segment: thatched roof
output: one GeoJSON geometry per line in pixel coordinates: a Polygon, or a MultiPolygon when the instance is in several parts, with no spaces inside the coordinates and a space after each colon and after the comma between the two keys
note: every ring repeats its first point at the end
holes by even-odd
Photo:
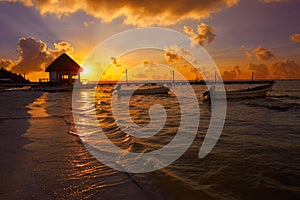
{"type": "Polygon", "coordinates": [[[65,53],[63,53],[50,64],[45,70],[46,72],[55,71],[62,71],[75,72],[82,71],[82,68],[71,58],[65,53]]]}

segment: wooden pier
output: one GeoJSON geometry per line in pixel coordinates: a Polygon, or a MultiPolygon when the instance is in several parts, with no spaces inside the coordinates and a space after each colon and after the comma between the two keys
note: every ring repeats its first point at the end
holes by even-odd
{"type": "MultiPolygon", "coordinates": [[[[223,83],[221,82],[199,80],[195,80],[193,81],[169,81],[152,81],[154,82],[149,81],[139,82],[140,81],[124,82],[120,82],[117,84],[126,85],[142,85],[147,84],[156,83],[164,85],[184,85],[188,84],[195,85],[206,85],[206,84],[210,85],[214,84],[223,83]]],[[[224,81],[222,82],[226,85],[235,84],[268,84],[275,81],[271,80],[259,80],[255,81],[249,80],[233,80],[231,81],[224,81]]],[[[97,86],[113,86],[118,82],[112,81],[105,81],[101,82],[98,82],[97,86]]]]}
{"type": "MultiPolygon", "coordinates": [[[[168,80],[164,81],[141,81],[117,82],[119,83],[117,84],[132,86],[134,85],[139,86],[147,84],[159,84],[167,86],[176,85],[188,85],[186,84],[195,85],[208,85],[221,84],[222,82],[216,82],[211,80],[209,81],[200,80],[184,81],[179,81],[181,80],[175,81],[168,80]]],[[[14,83],[0,84],[0,90],[3,90],[9,88],[16,88],[29,87],[33,88],[46,87],[54,87],[59,85],[54,85],[49,82],[32,82],[30,83],[14,83]]],[[[234,80],[230,81],[223,81],[224,85],[237,84],[268,84],[272,82],[274,83],[274,81],[272,80],[259,80],[255,81],[249,80],[234,80]]],[[[116,81],[104,81],[100,82],[93,82],[86,84],[82,85],[82,88],[92,88],[96,86],[115,86],[117,83],[116,81]]]]}

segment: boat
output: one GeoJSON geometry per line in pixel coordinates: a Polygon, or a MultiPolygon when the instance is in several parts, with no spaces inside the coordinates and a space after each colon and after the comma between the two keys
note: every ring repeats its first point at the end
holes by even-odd
{"type": "MultiPolygon", "coordinates": [[[[121,84],[119,84],[112,90],[116,90],[119,96],[120,95],[127,95],[125,96],[132,95],[145,95],[164,94],[168,94],[168,93],[170,89],[160,84],[154,83],[148,83],[141,86],[136,89],[124,88],[126,89],[121,88],[121,84]]],[[[128,85],[128,72],[126,68],[126,85],[128,85]]],[[[173,83],[174,81],[174,74],[173,76],[173,83]]]]}
{"type": "Polygon", "coordinates": [[[170,89],[164,86],[159,84],[152,83],[150,84],[146,84],[142,86],[135,90],[128,88],[130,89],[123,89],[122,90],[121,85],[116,85],[118,86],[114,89],[117,91],[118,95],[145,95],[162,94],[168,94],[169,90],[170,89]]]}
{"type": "Polygon", "coordinates": [[[250,98],[254,98],[265,97],[267,94],[267,92],[271,91],[272,87],[274,82],[271,82],[271,83],[264,85],[246,89],[241,90],[229,91],[215,91],[215,87],[213,86],[207,91],[203,93],[203,98],[204,100],[215,99],[222,99],[225,97],[228,99],[237,99],[250,98]]]}

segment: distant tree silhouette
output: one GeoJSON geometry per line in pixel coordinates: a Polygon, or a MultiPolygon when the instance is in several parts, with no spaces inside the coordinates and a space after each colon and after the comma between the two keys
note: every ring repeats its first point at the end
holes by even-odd
{"type": "MultiPolygon", "coordinates": [[[[0,80],[2,79],[6,79],[8,80],[3,82],[16,83],[29,83],[30,81],[25,79],[21,74],[17,74],[10,71],[6,70],[2,68],[0,70],[0,80]]],[[[0,82],[1,84],[1,80],[0,82]]]]}

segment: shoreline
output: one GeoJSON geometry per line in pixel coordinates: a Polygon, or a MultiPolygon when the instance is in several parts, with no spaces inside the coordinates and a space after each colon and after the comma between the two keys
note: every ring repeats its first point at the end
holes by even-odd
{"type": "Polygon", "coordinates": [[[68,124],[72,123],[72,114],[70,108],[71,104],[70,93],[51,93],[20,91],[13,92],[11,91],[0,97],[3,112],[0,116],[0,128],[5,131],[0,134],[0,149],[3,155],[0,164],[1,183],[0,198],[5,199],[81,199],[85,198],[94,199],[151,199],[151,194],[143,190],[125,173],[114,170],[107,167],[94,158],[84,147],[82,143],[78,142],[78,138],[70,134],[67,134],[70,128],[68,124]],[[56,106],[64,102],[64,111],[56,106]],[[9,105],[5,104],[9,101],[9,105]]]}
{"type": "Polygon", "coordinates": [[[1,176],[0,191],[0,199],[16,199],[31,198],[33,197],[38,198],[45,197],[43,193],[36,183],[31,173],[32,164],[30,154],[24,148],[24,146],[31,141],[23,135],[30,127],[29,119],[32,118],[28,112],[29,108],[27,106],[38,98],[44,93],[40,92],[22,92],[10,92],[9,93],[3,92],[0,97],[1,112],[0,117],[0,127],[1,131],[0,138],[0,149],[2,156],[0,163],[0,172],[1,176]]]}
{"type": "MultiPolygon", "coordinates": [[[[296,199],[300,193],[297,169],[299,148],[298,120],[299,102],[299,84],[289,85],[281,83],[272,91],[275,97],[251,101],[245,100],[228,102],[227,120],[220,140],[210,155],[200,161],[197,156],[200,144],[192,145],[190,150],[171,166],[156,172],[144,174],[128,174],[111,169],[94,158],[84,147],[79,138],[67,133],[74,127],[72,117],[71,93],[49,93],[22,91],[15,92],[13,91],[1,93],[0,100],[2,111],[0,115],[0,125],[2,130],[0,134],[0,149],[3,155],[0,165],[1,186],[0,199],[146,199],[211,199],[270,198],[276,199],[281,198],[296,199]],[[289,96],[275,96],[290,88],[289,96]],[[240,115],[240,110],[246,110],[253,115],[240,115]],[[277,109],[278,106],[288,106],[287,110],[277,109]],[[264,143],[268,139],[268,144],[264,143]]],[[[200,126],[206,128],[206,121],[200,126]]],[[[200,131],[198,141],[203,137],[200,131]]],[[[210,109],[204,105],[202,109],[210,109]]]]}

